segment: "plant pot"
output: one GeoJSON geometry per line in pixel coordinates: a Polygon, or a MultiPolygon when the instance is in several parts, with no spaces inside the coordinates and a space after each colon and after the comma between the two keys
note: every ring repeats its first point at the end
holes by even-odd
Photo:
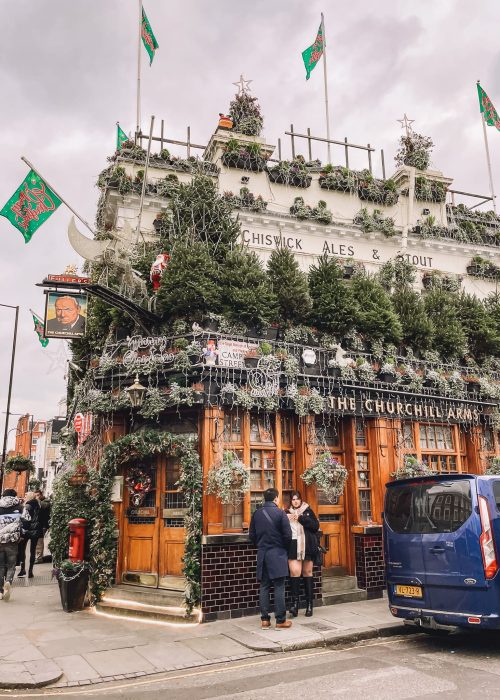
{"type": "Polygon", "coordinates": [[[193,403],[196,404],[203,404],[205,399],[205,394],[203,391],[195,390],[193,393],[193,403]]]}
{"type": "Polygon", "coordinates": [[[279,331],[279,327],[277,326],[267,326],[263,331],[261,335],[262,338],[268,340],[273,340],[273,341],[277,340],[279,331]]]}
{"type": "Polygon", "coordinates": [[[386,372],[379,374],[379,378],[381,382],[386,383],[394,383],[396,380],[396,376],[393,374],[386,372]]]}
{"type": "Polygon", "coordinates": [[[480,384],[476,382],[472,382],[468,381],[466,385],[466,390],[468,394],[477,396],[479,394],[480,390],[480,384]]]}
{"type": "Polygon", "coordinates": [[[343,278],[345,279],[349,279],[353,276],[354,272],[354,266],[350,265],[345,265],[343,268],[343,278]]]}
{"type": "Polygon", "coordinates": [[[223,153],[221,160],[226,167],[229,167],[256,172],[260,172],[264,170],[265,166],[264,158],[252,156],[245,156],[238,153],[223,153]]]}
{"type": "Polygon", "coordinates": [[[254,326],[248,326],[247,329],[247,334],[246,332],[247,337],[258,338],[262,337],[261,336],[261,332],[254,326]]]}
{"type": "Polygon", "coordinates": [[[259,357],[255,357],[251,356],[252,357],[245,357],[244,360],[246,369],[247,368],[257,368],[259,359],[259,357]]]}
{"type": "Polygon", "coordinates": [[[485,275],[485,271],[481,268],[481,266],[473,264],[474,265],[471,265],[467,266],[466,270],[468,275],[475,276],[483,276],[485,275]]]}
{"type": "Polygon", "coordinates": [[[189,360],[192,366],[200,363],[202,362],[202,358],[200,354],[196,353],[197,354],[189,354],[188,357],[189,360]]]}
{"type": "Polygon", "coordinates": [[[70,477],[69,477],[68,481],[69,485],[74,486],[81,486],[87,483],[88,477],[87,479],[87,474],[76,474],[70,477]]]}
{"type": "Polygon", "coordinates": [[[77,577],[69,581],[65,581],[60,575],[58,581],[61,599],[61,603],[64,611],[69,613],[83,610],[88,586],[89,576],[88,571],[82,571],[77,577]]]}
{"type": "Polygon", "coordinates": [[[317,364],[310,366],[312,365],[307,365],[303,364],[302,367],[302,373],[309,376],[317,376],[320,374],[320,370],[318,365],[317,364]]]}
{"type": "Polygon", "coordinates": [[[432,287],[433,280],[432,276],[428,275],[423,277],[422,280],[423,287],[426,289],[431,289],[432,287]]]}
{"type": "Polygon", "coordinates": [[[306,188],[310,186],[312,181],[312,177],[308,175],[296,175],[273,170],[269,170],[268,173],[270,181],[275,183],[293,186],[297,187],[306,188]]]}
{"type": "Polygon", "coordinates": [[[337,366],[331,367],[327,366],[326,368],[327,372],[328,375],[332,377],[337,378],[341,376],[341,371],[340,367],[335,367],[337,366]]]}

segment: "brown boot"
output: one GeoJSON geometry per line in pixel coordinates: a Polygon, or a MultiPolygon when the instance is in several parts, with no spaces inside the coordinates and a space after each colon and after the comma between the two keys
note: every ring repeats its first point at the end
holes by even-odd
{"type": "Polygon", "coordinates": [[[292,621],[290,620],[286,620],[282,622],[276,622],[276,629],[287,629],[291,627],[292,625],[292,621]]]}

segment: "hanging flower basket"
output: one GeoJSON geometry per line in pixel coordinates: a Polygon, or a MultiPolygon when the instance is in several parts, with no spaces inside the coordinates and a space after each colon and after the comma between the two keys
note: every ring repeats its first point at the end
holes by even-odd
{"type": "Polygon", "coordinates": [[[239,458],[235,452],[231,451],[224,451],[222,460],[219,464],[212,467],[208,473],[207,486],[206,492],[217,496],[222,503],[236,505],[242,501],[245,494],[250,490],[250,473],[248,468],[239,458]]]}
{"type": "Polygon", "coordinates": [[[34,472],[34,465],[31,459],[20,455],[17,455],[12,457],[8,458],[5,464],[5,473],[15,472],[20,473],[28,471],[29,472],[34,472]]]}
{"type": "Polygon", "coordinates": [[[321,489],[329,502],[334,503],[343,493],[348,475],[347,468],[328,452],[323,452],[315,461],[301,476],[302,479],[306,485],[316,484],[317,488],[321,489]]]}
{"type": "Polygon", "coordinates": [[[426,462],[420,461],[413,455],[404,455],[402,463],[391,475],[395,480],[407,479],[416,477],[433,475],[435,473],[428,466],[426,462]]]}

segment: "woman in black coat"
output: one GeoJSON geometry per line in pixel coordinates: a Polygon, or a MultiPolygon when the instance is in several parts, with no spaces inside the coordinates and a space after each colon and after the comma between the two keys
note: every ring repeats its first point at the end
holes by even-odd
{"type": "Polygon", "coordinates": [[[313,571],[314,562],[318,560],[319,552],[317,533],[319,529],[319,522],[313,511],[307,503],[303,502],[300,492],[294,491],[291,495],[291,503],[287,513],[291,525],[293,538],[288,553],[288,560],[290,575],[290,585],[292,597],[292,605],[290,609],[292,616],[296,617],[298,613],[300,592],[300,578],[302,575],[306,596],[306,609],[305,616],[310,617],[313,613],[313,590],[314,586],[313,571]]]}
{"type": "Polygon", "coordinates": [[[38,500],[33,492],[28,492],[25,497],[25,510],[29,513],[31,520],[22,525],[22,539],[20,543],[18,552],[21,566],[18,577],[26,576],[26,570],[25,566],[26,556],[26,550],[28,542],[30,542],[30,556],[28,574],[28,578],[33,578],[33,568],[35,561],[37,543],[42,531],[42,527],[39,516],[40,505],[38,500]]]}

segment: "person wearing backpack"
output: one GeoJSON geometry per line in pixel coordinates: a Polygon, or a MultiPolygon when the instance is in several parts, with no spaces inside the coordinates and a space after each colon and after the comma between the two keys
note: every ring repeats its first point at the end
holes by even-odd
{"type": "Polygon", "coordinates": [[[23,508],[22,501],[17,496],[15,489],[5,489],[0,498],[0,600],[2,599],[6,602],[10,599],[11,591],[11,587],[15,572],[18,547],[21,537],[21,530],[22,524],[27,524],[30,516],[23,508]]]}
{"type": "Polygon", "coordinates": [[[30,516],[29,521],[23,524],[21,533],[23,538],[20,544],[19,551],[21,568],[17,577],[22,577],[26,576],[26,570],[25,566],[26,558],[26,549],[29,541],[30,545],[30,555],[28,573],[28,578],[33,578],[33,567],[35,562],[37,542],[42,533],[42,525],[40,521],[40,504],[34,492],[28,492],[25,496],[25,510],[30,516]]]}

